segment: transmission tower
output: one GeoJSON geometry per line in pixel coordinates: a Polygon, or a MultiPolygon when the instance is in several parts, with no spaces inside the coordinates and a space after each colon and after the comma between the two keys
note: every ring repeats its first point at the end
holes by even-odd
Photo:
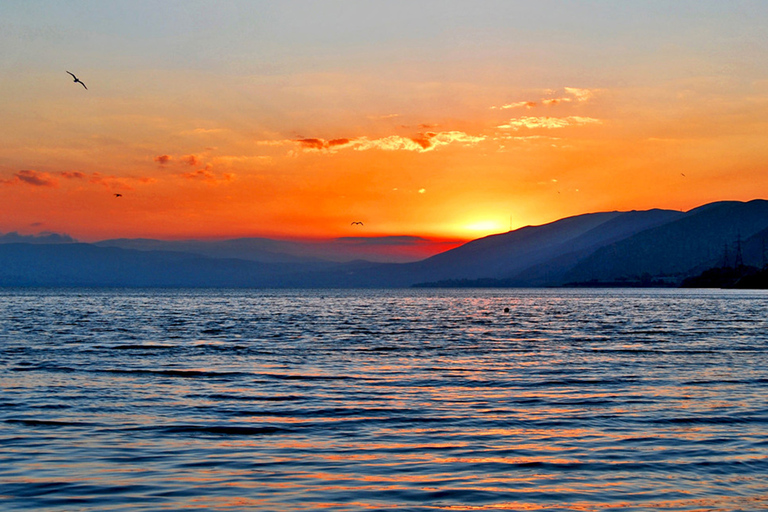
{"type": "Polygon", "coordinates": [[[730,264],[729,251],[728,244],[726,241],[724,244],[724,249],[722,263],[722,268],[730,268],[730,264]]]}

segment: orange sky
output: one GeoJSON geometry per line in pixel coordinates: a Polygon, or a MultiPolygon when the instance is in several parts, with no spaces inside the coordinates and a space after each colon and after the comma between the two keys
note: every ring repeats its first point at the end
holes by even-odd
{"type": "Polygon", "coordinates": [[[74,3],[75,9],[9,2],[0,7],[3,76],[0,81],[0,233],[60,232],[84,241],[121,237],[192,238],[263,236],[282,238],[400,235],[469,239],[591,211],[660,208],[689,209],[714,200],[768,198],[768,46],[764,32],[768,5],[762,2],[626,3],[584,2],[481,2],[471,9],[465,2],[333,2],[308,5],[299,2],[161,3],[74,3]],[[70,69],[88,85],[87,91],[64,72],[70,69]]]}

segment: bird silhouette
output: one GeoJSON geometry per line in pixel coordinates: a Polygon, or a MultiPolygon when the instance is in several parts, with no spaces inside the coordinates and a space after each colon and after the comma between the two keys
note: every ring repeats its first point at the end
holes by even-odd
{"type": "Polygon", "coordinates": [[[75,83],[80,83],[87,91],[87,86],[78,78],[72,73],[68,71],[65,71],[73,77],[75,83]]]}
{"type": "Polygon", "coordinates": [[[113,195],[117,198],[122,197],[122,194],[118,193],[116,193],[113,195]]]}
{"type": "Polygon", "coordinates": [[[363,222],[357,221],[355,221],[350,224],[352,225],[362,225],[360,226],[364,225],[363,222]]]}

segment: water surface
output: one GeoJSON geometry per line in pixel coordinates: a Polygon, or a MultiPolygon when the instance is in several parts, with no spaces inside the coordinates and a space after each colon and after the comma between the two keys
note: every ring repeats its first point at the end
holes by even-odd
{"type": "Polygon", "coordinates": [[[511,510],[620,510],[721,511],[768,510],[768,293],[763,291],[642,290],[364,290],[349,291],[0,289],[0,508],[8,510],[73,511],[152,511],[193,509],[218,511],[511,510]]]}

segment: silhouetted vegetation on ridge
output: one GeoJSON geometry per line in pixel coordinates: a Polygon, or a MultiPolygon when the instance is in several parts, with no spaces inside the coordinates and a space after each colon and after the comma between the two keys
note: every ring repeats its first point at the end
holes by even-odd
{"type": "Polygon", "coordinates": [[[681,287],[686,288],[735,288],[743,280],[755,275],[760,271],[756,267],[743,265],[738,267],[716,267],[708,269],[697,276],[687,278],[681,283],[681,287]]]}

